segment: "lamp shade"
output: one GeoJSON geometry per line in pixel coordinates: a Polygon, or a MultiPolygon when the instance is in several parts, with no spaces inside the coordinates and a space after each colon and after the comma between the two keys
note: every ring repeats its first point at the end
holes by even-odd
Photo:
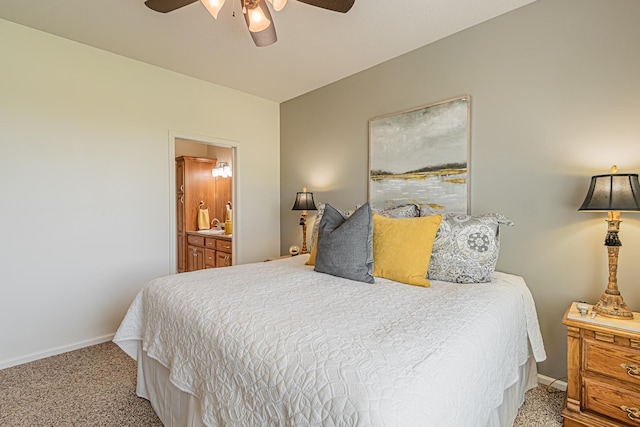
{"type": "Polygon", "coordinates": [[[313,197],[313,193],[304,191],[302,192],[297,192],[296,198],[292,210],[317,210],[317,207],[315,205],[313,197]]]}
{"type": "Polygon", "coordinates": [[[638,174],[605,174],[603,175],[597,175],[592,177],[590,186],[584,201],[578,211],[640,211],[640,184],[638,180],[638,174]]]}
{"type": "Polygon", "coordinates": [[[222,7],[223,7],[225,0],[201,0],[201,1],[212,16],[216,19],[219,12],[222,7]]]}
{"type": "Polygon", "coordinates": [[[263,8],[256,5],[255,7],[251,8],[247,8],[247,14],[249,22],[249,31],[255,33],[260,32],[268,28],[271,24],[271,20],[269,20],[263,10],[263,8]]]}
{"type": "Polygon", "coordinates": [[[259,47],[264,47],[274,44],[277,40],[277,35],[275,30],[275,26],[271,23],[272,17],[265,1],[254,1],[247,1],[247,13],[244,13],[245,21],[255,45],[259,47]]]}
{"type": "Polygon", "coordinates": [[[287,0],[269,0],[273,7],[276,12],[281,11],[285,6],[287,2],[287,0]]]}

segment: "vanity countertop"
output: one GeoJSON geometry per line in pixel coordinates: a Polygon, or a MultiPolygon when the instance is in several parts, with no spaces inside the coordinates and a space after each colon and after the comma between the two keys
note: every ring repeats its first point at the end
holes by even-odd
{"type": "Polygon", "coordinates": [[[188,231],[187,234],[189,234],[199,236],[210,237],[223,240],[227,240],[231,241],[232,239],[232,234],[227,235],[223,233],[225,232],[221,230],[220,229],[221,233],[216,232],[219,230],[200,230],[198,231],[188,231]]]}

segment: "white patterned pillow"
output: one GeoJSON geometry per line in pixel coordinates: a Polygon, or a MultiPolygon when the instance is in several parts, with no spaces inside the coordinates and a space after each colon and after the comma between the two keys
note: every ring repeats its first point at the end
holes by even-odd
{"type": "Polygon", "coordinates": [[[417,205],[413,204],[408,204],[404,205],[382,209],[373,209],[373,212],[377,213],[384,216],[391,218],[412,218],[420,216],[420,210],[417,205]]]}
{"type": "Polygon", "coordinates": [[[503,215],[493,213],[477,216],[472,216],[459,214],[445,213],[434,242],[427,278],[431,280],[437,280],[460,283],[476,283],[489,282],[495,269],[499,254],[499,229],[501,225],[510,226],[514,223],[503,215]]]}
{"type": "Polygon", "coordinates": [[[324,213],[325,208],[325,204],[320,202],[317,206],[317,212],[312,231],[311,239],[311,243],[309,247],[310,252],[313,248],[316,242],[319,226],[321,220],[324,213]]]}
{"type": "Polygon", "coordinates": [[[419,216],[423,217],[424,216],[431,216],[442,212],[436,210],[425,204],[426,205],[422,205],[419,207],[420,213],[419,211],[419,216]]]}

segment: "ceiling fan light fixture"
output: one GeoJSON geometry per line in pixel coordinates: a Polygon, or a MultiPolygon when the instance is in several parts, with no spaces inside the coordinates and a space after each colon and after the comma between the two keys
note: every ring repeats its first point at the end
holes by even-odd
{"type": "Polygon", "coordinates": [[[201,1],[212,16],[216,19],[219,12],[223,6],[225,2],[225,0],[201,0],[201,1]]]}
{"type": "Polygon", "coordinates": [[[285,6],[287,2],[287,0],[268,0],[271,4],[276,12],[278,12],[282,10],[285,6]]]}
{"type": "MultiPolygon", "coordinates": [[[[275,28],[272,24],[271,8],[276,11],[281,11],[285,6],[288,0],[240,0],[242,7],[242,12],[252,40],[257,47],[263,47],[272,45],[277,42],[277,36],[275,28]],[[267,6],[267,1],[273,6],[267,6]]],[[[348,12],[354,4],[355,0],[297,0],[300,2],[308,4],[322,9],[344,13],[348,12]]],[[[144,2],[147,7],[157,12],[164,13],[170,12],[196,2],[199,0],[145,0],[144,2]]],[[[217,19],[218,14],[226,0],[200,0],[213,17],[217,19]]],[[[235,8],[232,15],[235,16],[235,8]]]]}
{"type": "Polygon", "coordinates": [[[271,25],[271,21],[267,17],[260,6],[259,2],[251,4],[247,4],[247,15],[249,22],[249,31],[256,33],[262,31],[266,29],[271,25]]]}

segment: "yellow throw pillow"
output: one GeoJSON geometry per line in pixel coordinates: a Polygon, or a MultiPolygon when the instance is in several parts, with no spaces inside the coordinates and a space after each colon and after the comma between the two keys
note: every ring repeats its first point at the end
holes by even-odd
{"type": "Polygon", "coordinates": [[[429,266],[434,239],[442,219],[442,215],[412,218],[390,218],[374,213],[373,218],[374,227],[373,238],[374,276],[385,278],[399,282],[418,286],[429,287],[430,284],[426,277],[429,266]]]}
{"type": "Polygon", "coordinates": [[[305,263],[305,265],[313,266],[315,265],[315,261],[317,250],[317,234],[311,251],[308,259],[305,263]]]}

